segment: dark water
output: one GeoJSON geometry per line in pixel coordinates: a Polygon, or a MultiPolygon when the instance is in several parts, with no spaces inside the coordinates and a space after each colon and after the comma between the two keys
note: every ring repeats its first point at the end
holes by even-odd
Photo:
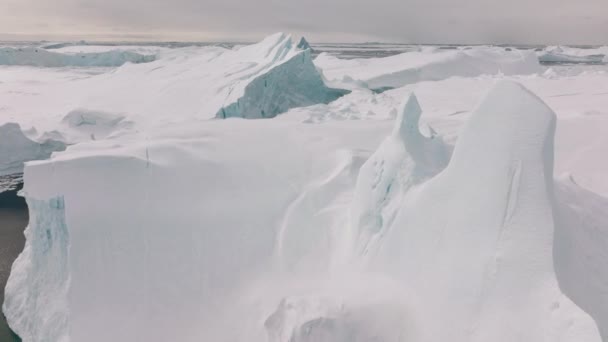
{"type": "MultiPolygon", "coordinates": [[[[15,177],[0,177],[0,209],[0,284],[2,291],[0,291],[0,303],[4,303],[4,288],[10,272],[11,265],[23,248],[24,244],[24,238],[23,231],[28,222],[28,215],[27,206],[23,198],[17,196],[17,191],[21,189],[20,176],[15,177]]],[[[3,314],[0,319],[0,342],[11,342],[22,341],[9,328],[5,320],[3,314]]]]}

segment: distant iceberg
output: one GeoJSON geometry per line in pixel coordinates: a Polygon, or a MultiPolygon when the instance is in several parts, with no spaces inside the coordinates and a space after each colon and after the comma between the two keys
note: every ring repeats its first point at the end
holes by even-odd
{"type": "Polygon", "coordinates": [[[538,58],[541,63],[554,64],[564,63],[573,64],[599,64],[604,63],[605,56],[608,51],[607,47],[585,49],[562,46],[550,46],[538,52],[538,58]]]}
{"type": "Polygon", "coordinates": [[[43,67],[115,67],[120,66],[126,63],[145,63],[150,62],[156,59],[156,55],[143,55],[129,51],[119,51],[119,50],[94,53],[67,54],[49,51],[42,48],[31,47],[19,48],[2,47],[0,50],[0,65],[17,65],[43,67]]]}
{"type": "Polygon", "coordinates": [[[460,50],[414,51],[388,57],[376,58],[343,60],[325,53],[320,54],[314,61],[331,83],[347,87],[366,87],[373,89],[395,88],[414,83],[426,81],[436,81],[454,77],[473,77],[487,74],[522,75],[540,73],[542,69],[536,56],[533,52],[515,50],[506,52],[503,48],[483,47],[478,49],[460,50]]]}

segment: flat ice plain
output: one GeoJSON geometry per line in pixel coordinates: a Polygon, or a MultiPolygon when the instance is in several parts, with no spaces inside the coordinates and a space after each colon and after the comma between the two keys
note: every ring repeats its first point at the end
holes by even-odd
{"type": "Polygon", "coordinates": [[[256,44],[244,46],[186,46],[53,44],[32,46],[8,44],[0,48],[0,176],[24,172],[24,190],[30,217],[24,250],[12,266],[2,309],[11,328],[26,342],[169,341],[328,342],[514,342],[608,342],[608,136],[608,48],[379,46],[313,46],[284,34],[275,34],[256,44]]]}

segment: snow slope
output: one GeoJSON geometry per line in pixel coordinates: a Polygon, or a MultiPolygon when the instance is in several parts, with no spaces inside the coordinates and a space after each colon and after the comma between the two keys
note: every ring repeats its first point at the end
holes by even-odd
{"type": "MultiPolygon", "coordinates": [[[[25,192],[34,219],[28,229],[26,249],[14,265],[3,310],[14,330],[28,341],[41,341],[40,336],[54,336],[60,341],[264,341],[279,342],[416,341],[600,341],[597,325],[583,307],[605,328],[603,306],[572,297],[577,305],[562,293],[558,276],[572,271],[554,249],[553,139],[555,115],[542,101],[515,83],[499,82],[471,116],[450,159],[451,149],[436,135],[419,131],[420,106],[409,92],[396,121],[376,120],[329,121],[312,125],[296,112],[271,120],[223,120],[170,122],[157,129],[80,142],[46,161],[30,162],[25,169],[25,192]],[[355,219],[370,216],[395,216],[380,222],[380,235],[374,237],[375,253],[364,253],[357,239],[362,228],[375,232],[355,219]],[[391,183],[395,184],[394,195],[383,198],[391,183]]],[[[378,100],[383,94],[357,93],[378,100]]],[[[597,244],[596,260],[602,260],[601,244],[597,244]]],[[[565,293],[585,293],[578,288],[565,293]]],[[[79,122],[76,114],[67,122],[79,122]]],[[[578,257],[581,249],[569,250],[578,257]]]]}
{"type": "Polygon", "coordinates": [[[323,72],[328,79],[343,86],[348,85],[352,87],[363,86],[373,89],[393,88],[423,81],[435,81],[457,76],[464,77],[472,77],[487,74],[494,74],[517,75],[538,73],[542,70],[534,53],[520,50],[506,51],[501,48],[488,48],[461,50],[413,51],[393,56],[381,58],[342,60],[325,53],[321,54],[315,59],[315,63],[323,72]]]}
{"type": "Polygon", "coordinates": [[[608,212],[608,199],[583,188],[576,183],[572,176],[561,178],[556,184],[557,203],[555,212],[556,218],[556,227],[554,253],[556,260],[556,270],[560,284],[565,293],[594,318],[598,324],[604,341],[608,340],[608,276],[605,265],[608,258],[608,229],[606,225],[606,216],[608,212]]]}

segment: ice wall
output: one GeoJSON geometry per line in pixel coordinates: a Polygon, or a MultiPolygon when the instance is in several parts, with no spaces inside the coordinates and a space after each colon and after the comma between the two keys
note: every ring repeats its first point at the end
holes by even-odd
{"type": "Polygon", "coordinates": [[[70,274],[69,265],[70,243],[68,228],[65,221],[64,202],[62,197],[56,197],[45,201],[28,198],[28,206],[30,210],[30,219],[29,224],[25,231],[26,243],[24,249],[12,266],[11,274],[5,290],[6,298],[2,308],[10,323],[11,328],[25,341],[49,341],[66,342],[70,341],[69,330],[70,314],[67,301],[69,290],[70,274]]]}
{"type": "Polygon", "coordinates": [[[157,56],[151,55],[144,55],[129,51],[110,51],[95,53],[66,54],[48,51],[42,48],[29,47],[25,48],[14,48],[4,47],[0,49],[0,65],[15,65],[45,67],[115,67],[120,66],[126,63],[146,63],[155,60],[157,56]]]}
{"type": "MultiPolygon", "coordinates": [[[[310,56],[311,50],[304,45],[304,50],[293,56],[279,66],[273,68],[264,74],[255,78],[244,88],[243,96],[237,99],[235,103],[223,107],[216,116],[220,118],[236,117],[253,118],[269,118],[285,112],[292,108],[322,103],[326,104],[344,95],[347,91],[339,89],[328,88],[313,64],[310,56]]],[[[300,44],[296,47],[300,49],[302,45],[300,44]]]]}

